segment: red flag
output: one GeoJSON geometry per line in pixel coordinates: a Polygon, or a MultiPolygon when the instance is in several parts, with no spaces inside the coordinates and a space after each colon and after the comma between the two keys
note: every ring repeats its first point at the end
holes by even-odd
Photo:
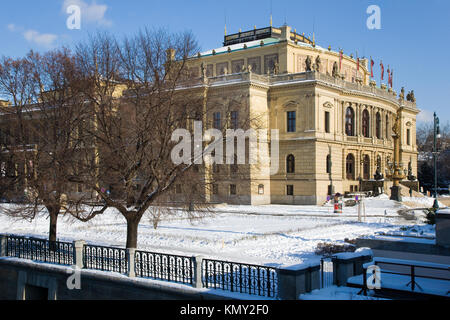
{"type": "Polygon", "coordinates": [[[371,75],[372,79],[374,77],[373,70],[374,62],[371,57],[371,75]]]}
{"type": "Polygon", "coordinates": [[[381,80],[384,80],[384,67],[382,61],[380,62],[381,70],[381,80]]]}

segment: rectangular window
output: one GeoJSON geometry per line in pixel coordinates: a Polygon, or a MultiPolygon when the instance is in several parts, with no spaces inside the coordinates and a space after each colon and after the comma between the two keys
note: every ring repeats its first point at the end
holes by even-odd
{"type": "Polygon", "coordinates": [[[325,131],[326,133],[330,133],[330,112],[326,111],[325,114],[325,131]]]}
{"type": "Polygon", "coordinates": [[[294,111],[289,111],[291,112],[287,112],[287,132],[296,132],[296,112],[294,111]]]}
{"type": "Polygon", "coordinates": [[[231,128],[234,129],[238,129],[238,111],[232,111],[231,114],[231,128]]]}
{"type": "Polygon", "coordinates": [[[292,185],[287,185],[286,191],[288,196],[293,196],[294,194],[294,186],[292,185]]]}
{"type": "Polygon", "coordinates": [[[407,129],[407,145],[411,145],[411,130],[409,129],[407,129]]]}
{"type": "Polygon", "coordinates": [[[230,184],[230,195],[236,195],[236,185],[234,184],[230,184]]]}
{"type": "Polygon", "coordinates": [[[213,127],[216,129],[221,130],[221,113],[219,112],[215,112],[213,115],[213,127]]]}

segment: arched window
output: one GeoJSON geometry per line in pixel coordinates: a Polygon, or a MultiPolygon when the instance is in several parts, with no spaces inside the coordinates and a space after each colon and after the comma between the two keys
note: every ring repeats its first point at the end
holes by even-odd
{"type": "Polygon", "coordinates": [[[370,157],[367,155],[366,154],[363,158],[363,179],[365,180],[369,180],[370,178],[370,157]]]}
{"type": "Polygon", "coordinates": [[[262,184],[258,185],[258,194],[262,195],[263,193],[264,195],[264,186],[265,185],[262,184]]]}
{"type": "Polygon", "coordinates": [[[352,107],[348,107],[346,110],[346,114],[345,131],[347,136],[354,136],[355,134],[355,129],[354,131],[355,124],[355,120],[354,111],[352,107]]]}
{"type": "Polygon", "coordinates": [[[288,155],[286,161],[286,172],[289,173],[294,173],[295,171],[295,157],[291,154],[292,155],[288,155]]]}
{"type": "Polygon", "coordinates": [[[355,180],[355,159],[353,155],[354,154],[348,154],[348,156],[346,158],[346,179],[349,180],[355,180]]]}
{"type": "Polygon", "coordinates": [[[326,160],[326,173],[329,174],[331,173],[331,155],[327,155],[326,160]]]}
{"type": "Polygon", "coordinates": [[[370,137],[370,130],[369,132],[370,127],[369,122],[370,124],[370,118],[369,113],[367,109],[365,109],[362,114],[362,133],[364,137],[370,137]]]}
{"type": "Polygon", "coordinates": [[[381,139],[381,116],[379,112],[377,112],[376,115],[376,137],[377,139],[381,139]]]}

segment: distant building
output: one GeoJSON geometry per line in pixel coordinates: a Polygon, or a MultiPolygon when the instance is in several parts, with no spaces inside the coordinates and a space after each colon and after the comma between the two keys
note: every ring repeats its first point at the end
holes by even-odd
{"type": "MultiPolygon", "coordinates": [[[[360,59],[317,46],[313,40],[292,30],[288,25],[280,28],[270,27],[225,35],[223,47],[197,54],[193,60],[190,71],[193,75],[204,78],[204,86],[208,88],[207,104],[211,108],[215,108],[214,117],[225,122],[233,110],[240,121],[259,115],[266,129],[278,129],[280,134],[279,173],[271,176],[266,168],[251,169],[246,177],[241,177],[216,185],[210,199],[224,199],[228,202],[256,204],[321,204],[334,192],[354,192],[371,188],[375,173],[385,175],[388,164],[393,161],[392,127],[398,110],[401,118],[401,155],[404,169],[411,168],[413,176],[417,175],[416,116],[419,112],[413,99],[404,100],[404,92],[399,98],[395,91],[383,84],[379,88],[370,78],[367,59],[360,59]]],[[[393,183],[385,180],[383,184],[386,191],[393,183]]]]}
{"type": "MultiPolygon", "coordinates": [[[[401,151],[403,168],[412,176],[417,176],[416,116],[419,112],[414,99],[410,95],[404,100],[404,92],[398,97],[395,91],[383,84],[379,88],[371,78],[367,58],[359,59],[317,46],[314,40],[294,31],[288,25],[280,28],[270,27],[225,35],[223,46],[197,55],[189,60],[189,72],[195,79],[195,90],[203,93],[203,101],[209,112],[204,126],[211,128],[238,128],[279,129],[279,157],[270,156],[270,161],[279,161],[279,170],[275,175],[270,174],[269,166],[247,166],[246,170],[237,174],[230,165],[224,164],[198,170],[199,174],[205,174],[205,179],[222,175],[216,184],[206,190],[208,201],[247,204],[322,204],[330,194],[373,190],[374,186],[382,185],[386,191],[393,183],[382,177],[393,161],[392,127],[398,113],[401,118],[401,151]],[[258,126],[253,124],[252,119],[258,119],[258,126]]],[[[0,125],[2,132],[10,132],[8,117],[0,117],[0,125]]],[[[1,163],[6,171],[21,171],[20,165],[1,163]]],[[[4,134],[1,138],[6,145],[11,134],[4,134]]],[[[30,136],[30,144],[37,145],[38,141],[30,136]]],[[[124,90],[118,90],[114,97],[122,96],[124,90]]],[[[76,192],[90,192],[80,187],[76,192]]],[[[177,185],[174,192],[179,193],[181,188],[177,185]]],[[[7,102],[0,101],[0,105],[7,106],[7,102]]],[[[409,185],[417,189],[417,182],[409,185]]],[[[175,56],[171,50],[171,60],[175,56]]]]}

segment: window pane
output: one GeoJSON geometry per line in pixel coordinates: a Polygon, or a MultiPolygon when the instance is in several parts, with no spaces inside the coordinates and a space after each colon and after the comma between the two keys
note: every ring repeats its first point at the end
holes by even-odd
{"type": "Polygon", "coordinates": [[[219,129],[220,131],[221,127],[221,116],[220,112],[215,112],[214,115],[214,121],[213,126],[215,129],[219,129]]]}
{"type": "Polygon", "coordinates": [[[287,132],[295,132],[296,130],[296,112],[294,111],[290,111],[292,112],[287,112],[287,132]]]}
{"type": "Polygon", "coordinates": [[[237,129],[238,127],[238,111],[232,111],[231,114],[231,125],[232,129],[237,129]]]}

